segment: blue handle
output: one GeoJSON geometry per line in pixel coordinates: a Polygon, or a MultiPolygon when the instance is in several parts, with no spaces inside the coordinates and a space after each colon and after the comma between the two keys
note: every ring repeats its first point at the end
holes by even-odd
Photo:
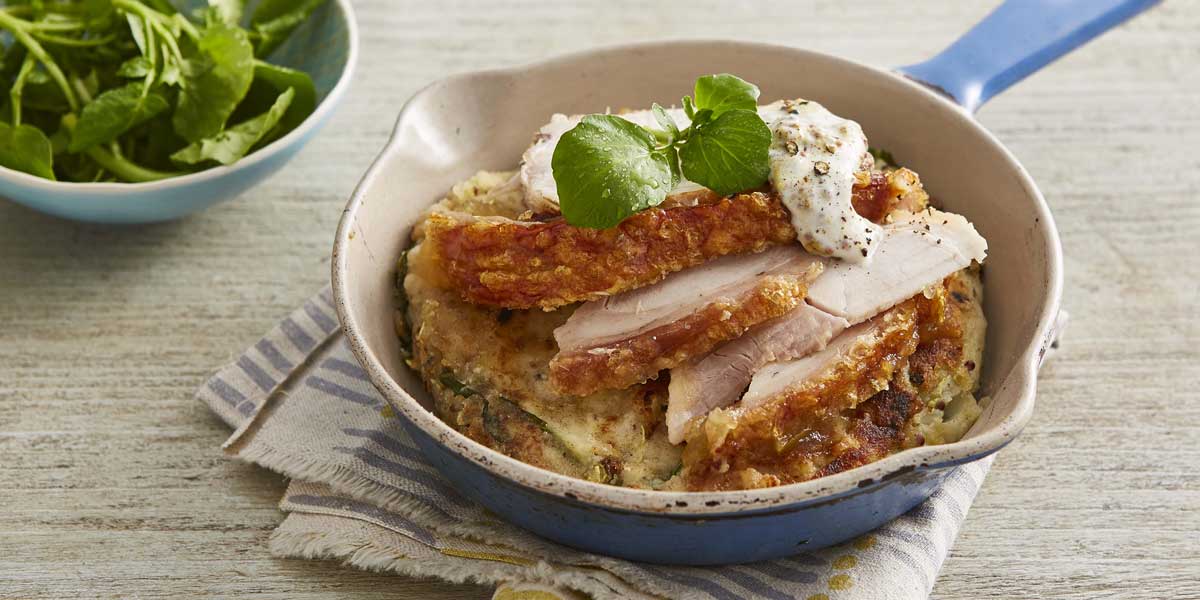
{"type": "Polygon", "coordinates": [[[1152,6],[1162,0],[1008,0],[950,46],[928,61],[899,68],[900,72],[945,93],[972,113],[989,99],[1057,58],[1152,6]]]}

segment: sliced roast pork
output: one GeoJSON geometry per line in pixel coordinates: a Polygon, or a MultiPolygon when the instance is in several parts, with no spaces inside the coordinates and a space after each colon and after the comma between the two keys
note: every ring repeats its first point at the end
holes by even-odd
{"type": "MultiPolygon", "coordinates": [[[[970,265],[972,261],[982,262],[986,256],[986,242],[966,219],[959,215],[929,209],[918,214],[898,213],[896,220],[885,228],[885,236],[873,261],[865,266],[829,261],[822,275],[810,286],[808,302],[825,312],[844,319],[851,324],[858,324],[932,287],[939,286],[945,278],[970,265]]],[[[866,324],[855,327],[835,339],[821,355],[774,363],[756,373],[742,401],[743,407],[752,407],[789,385],[807,379],[819,369],[823,357],[852,341],[856,333],[866,324]]]]}
{"type": "Polygon", "coordinates": [[[915,350],[919,341],[919,326],[939,303],[919,295],[870,320],[846,330],[821,351],[802,359],[769,365],[756,374],[749,391],[741,403],[726,409],[715,409],[702,424],[689,430],[684,465],[687,476],[696,487],[754,487],[725,481],[729,476],[778,478],[775,484],[807,479],[811,474],[793,471],[797,462],[789,459],[791,453],[806,446],[809,437],[824,435],[813,426],[866,400],[887,387],[895,372],[915,350]]]}
{"type": "Polygon", "coordinates": [[[658,372],[707,353],[725,341],[741,336],[747,329],[784,314],[802,304],[807,286],[822,270],[821,262],[795,245],[773,247],[761,253],[726,257],[672,275],[658,284],[583,305],[554,333],[560,352],[551,362],[551,381],[560,391],[582,396],[602,389],[623,388],[657,376],[658,372]]]}
{"type": "Polygon", "coordinates": [[[791,388],[798,388],[810,383],[817,376],[831,369],[837,364],[858,358],[881,342],[889,326],[908,325],[903,320],[883,318],[854,325],[819,351],[801,358],[771,363],[756,372],[742,398],[738,411],[743,412],[764,404],[767,400],[779,395],[791,388]]]}
{"type": "MultiPolygon", "coordinates": [[[[815,374],[827,352],[806,358],[806,354],[822,349],[825,343],[811,344],[824,331],[818,323],[832,327],[834,322],[853,324],[860,323],[908,299],[976,261],[984,261],[987,243],[962,216],[929,209],[916,214],[901,212],[894,215],[895,220],[884,228],[884,236],[872,261],[866,264],[852,264],[823,258],[826,269],[809,288],[806,309],[794,316],[800,336],[794,345],[766,360],[760,349],[778,343],[777,330],[761,327],[748,331],[744,336],[721,347],[699,361],[672,370],[667,416],[669,438],[676,444],[686,435],[687,422],[713,409],[733,405],[745,389],[742,406],[753,406],[777,390],[771,386],[801,382],[815,374]],[[824,322],[811,318],[814,314],[824,315],[824,322]],[[811,332],[805,327],[811,324],[817,328],[811,332]]],[[[853,330],[840,336],[834,344],[848,343],[853,337],[853,330]]],[[[785,322],[792,315],[785,315],[779,322],[785,322]]]]}
{"type": "Polygon", "coordinates": [[[970,222],[960,215],[929,209],[918,213],[898,212],[884,229],[884,237],[872,261],[862,264],[829,261],[824,274],[813,284],[809,292],[809,303],[854,324],[865,320],[937,283],[951,274],[970,265],[973,260],[982,263],[986,255],[987,243],[976,231],[970,222]]]}
{"type": "Polygon", "coordinates": [[[847,321],[803,303],[794,310],[751,329],[737,339],[725,344],[699,360],[682,365],[671,370],[668,407],[665,420],[670,442],[677,444],[683,441],[688,423],[694,418],[705,415],[712,409],[727,406],[737,401],[755,375],[764,365],[805,356],[824,348],[829,341],[848,327],[847,321]]]}

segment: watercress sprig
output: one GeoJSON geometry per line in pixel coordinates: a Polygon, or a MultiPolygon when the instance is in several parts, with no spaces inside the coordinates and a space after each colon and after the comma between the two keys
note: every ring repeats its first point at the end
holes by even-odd
{"type": "Polygon", "coordinates": [[[646,128],[615,115],[586,115],[575,128],[563,134],[555,149],[551,164],[559,197],[560,208],[567,222],[578,227],[611,228],[632,214],[661,203],[683,176],[720,194],[730,194],[760,186],[768,179],[770,130],[756,112],[759,88],[733,75],[721,74],[699,77],[692,95],[683,97],[681,104],[690,124],[682,130],[668,112],[656,103],[650,109],[660,129],[646,128]]]}

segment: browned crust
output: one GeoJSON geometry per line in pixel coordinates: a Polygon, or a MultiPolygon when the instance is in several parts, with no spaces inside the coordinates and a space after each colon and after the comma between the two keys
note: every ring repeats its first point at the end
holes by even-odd
{"type": "Polygon", "coordinates": [[[797,275],[778,275],[765,277],[752,289],[735,298],[721,298],[679,320],[612,344],[560,353],[550,363],[550,380],[557,390],[564,393],[583,396],[604,389],[621,389],[656,377],[660,371],[675,367],[692,358],[706,354],[724,342],[737,337],[753,326],[786,313],[803,302],[808,286],[821,272],[823,265],[814,262],[805,273],[797,275]]]}
{"type": "Polygon", "coordinates": [[[724,255],[761,251],[770,245],[790,242],[795,237],[784,208],[775,196],[756,191],[702,205],[652,209],[635,214],[616,227],[602,230],[574,227],[559,219],[540,223],[466,219],[457,219],[440,213],[431,214],[425,226],[426,241],[452,285],[471,303],[523,309],[537,306],[547,310],[570,303],[603,297],[659,281],[666,275],[724,255]]]}
{"type": "Polygon", "coordinates": [[[894,386],[876,394],[852,410],[847,437],[854,442],[841,444],[845,449],[842,453],[833,455],[832,459],[817,471],[814,477],[823,477],[873,462],[906,447],[911,436],[909,430],[913,428],[912,418],[920,412],[921,404],[915,393],[894,386]]]}
{"type": "MultiPolygon", "coordinates": [[[[458,291],[466,301],[477,304],[518,309],[538,307],[547,310],[575,302],[594,299],[654,283],[669,274],[724,255],[757,252],[769,246],[793,242],[796,237],[787,212],[774,193],[758,191],[722,198],[698,192],[683,202],[673,202],[635,214],[616,227],[600,230],[570,226],[561,217],[539,222],[468,218],[432,212],[424,227],[428,248],[441,280],[458,291]]],[[[864,176],[855,188],[854,205],[861,214],[877,221],[902,204],[901,198],[923,197],[912,171],[901,170],[864,176]]]]}
{"type": "MultiPolygon", "coordinates": [[[[955,330],[947,325],[947,311],[947,290],[943,285],[929,298],[920,294],[876,317],[885,323],[880,339],[868,347],[860,346],[824,376],[780,395],[759,406],[734,416],[732,423],[711,418],[690,436],[684,455],[686,481],[690,489],[718,490],[781,484],[806,480],[821,475],[821,457],[839,457],[847,448],[830,448],[831,441],[844,438],[851,414],[861,403],[887,389],[906,391],[912,387],[889,384],[899,372],[907,373],[908,360],[923,342],[927,345],[955,330]]],[[[873,449],[863,449],[862,459],[879,456],[887,445],[880,440],[873,449]]],[[[857,434],[868,441],[872,430],[868,428],[857,434]]],[[[844,463],[849,464],[858,459],[847,458],[844,463]]]]}
{"type": "MultiPolygon", "coordinates": [[[[961,311],[948,309],[943,320],[927,323],[920,335],[921,341],[905,366],[894,374],[888,389],[881,391],[851,410],[847,440],[826,452],[833,458],[818,470],[813,477],[823,477],[873,462],[905,448],[922,445],[925,441],[914,418],[923,408],[918,393],[932,388],[961,362],[963,353],[961,311]]],[[[948,290],[964,285],[961,278],[954,277],[946,281],[948,290]]]]}
{"type": "Polygon", "coordinates": [[[915,213],[927,208],[929,198],[915,172],[902,168],[887,172],[859,173],[851,203],[858,214],[876,223],[882,223],[886,216],[895,210],[900,209],[915,213]]]}

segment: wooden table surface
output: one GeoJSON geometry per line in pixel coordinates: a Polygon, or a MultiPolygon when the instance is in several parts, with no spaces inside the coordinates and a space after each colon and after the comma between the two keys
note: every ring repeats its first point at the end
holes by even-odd
{"type": "MultiPolygon", "coordinates": [[[[217,449],[229,432],[192,397],[202,380],[328,280],[331,236],[347,195],[384,141],[400,104],[417,88],[445,74],[527,61],[600,44],[674,37],[731,37],[789,43],[889,67],[930,56],[985,14],[996,2],[919,3],[879,0],[800,2],[638,2],[626,0],[571,4],[534,1],[412,2],[365,0],[356,3],[362,32],[362,56],[356,81],[330,126],[279,175],[239,199],[176,223],[126,229],[61,222],[0,200],[0,598],[102,597],[487,598],[488,590],[356,571],[338,565],[269,557],[265,541],[282,516],[275,507],[285,485],[278,475],[225,459],[217,449]]],[[[1035,418],[1022,437],[1000,454],[935,589],[935,598],[1200,598],[1200,235],[1200,2],[1177,0],[1145,15],[1044,70],[986,106],[978,117],[1010,147],[1039,182],[1056,215],[1066,248],[1066,306],[1073,316],[1062,351],[1044,369],[1035,418]]]]}

